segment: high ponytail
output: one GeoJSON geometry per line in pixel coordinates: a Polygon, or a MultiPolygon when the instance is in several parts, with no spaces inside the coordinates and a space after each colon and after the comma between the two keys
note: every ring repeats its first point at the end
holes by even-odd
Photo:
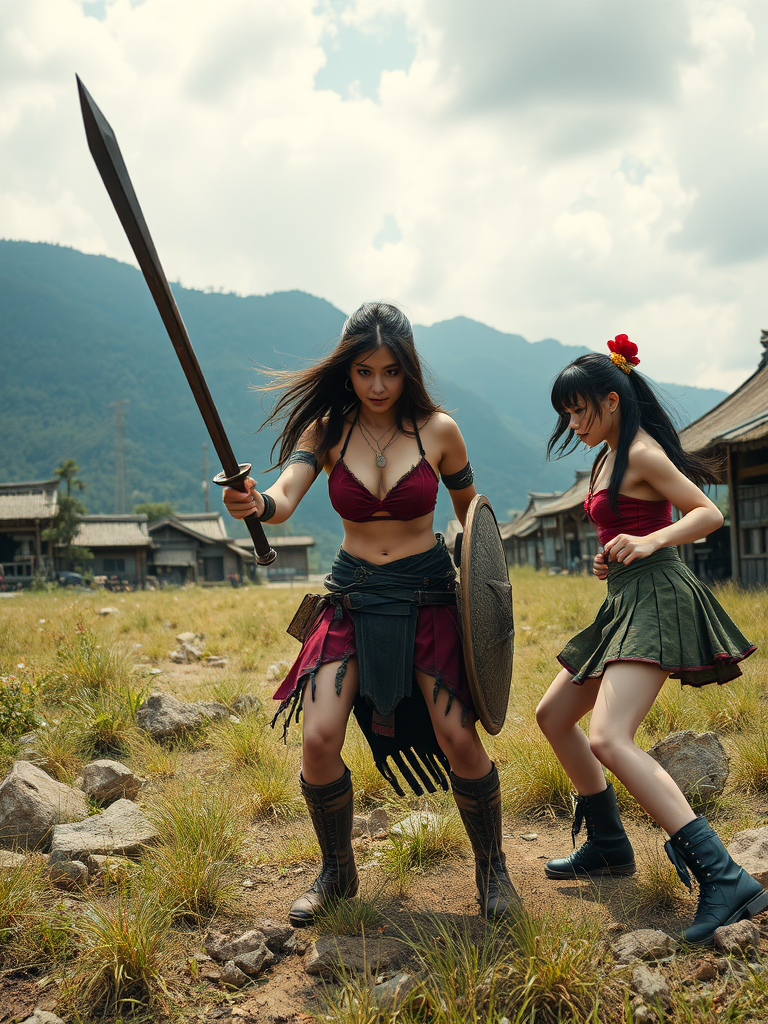
{"type": "MultiPolygon", "coordinates": [[[[574,407],[581,399],[594,416],[602,419],[601,402],[611,392],[618,393],[621,412],[621,427],[608,489],[609,504],[617,513],[620,486],[627,467],[630,446],[640,428],[644,429],[662,448],[672,463],[698,486],[719,482],[721,465],[718,459],[702,452],[688,453],[682,447],[677,430],[658,396],[645,377],[632,367],[629,373],[609,355],[590,353],[579,357],[560,372],[552,384],[551,401],[559,419],[547,443],[547,458],[565,456],[579,444],[577,434],[570,428],[570,416],[566,409],[574,407]]],[[[609,451],[605,444],[598,454],[592,468],[593,483],[609,451]]]]}

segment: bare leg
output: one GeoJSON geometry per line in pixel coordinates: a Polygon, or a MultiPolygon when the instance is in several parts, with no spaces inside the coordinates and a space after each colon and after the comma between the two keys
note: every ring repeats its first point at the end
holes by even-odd
{"type": "Polygon", "coordinates": [[[346,770],[341,755],[347,724],[358,687],[358,664],[356,658],[351,658],[347,664],[340,696],[336,693],[335,678],[340,662],[330,662],[323,665],[317,670],[314,701],[311,694],[311,684],[307,681],[304,695],[303,710],[302,764],[302,775],[305,782],[312,786],[322,786],[338,780],[346,770]]]}
{"type": "Polygon", "coordinates": [[[433,700],[435,679],[416,669],[415,675],[427,705],[438,743],[448,759],[452,772],[463,779],[477,779],[487,776],[492,768],[492,764],[476,731],[474,720],[469,720],[462,726],[463,706],[460,701],[454,700],[447,715],[446,710],[449,698],[449,692],[441,687],[436,701],[433,700]]]}
{"type": "Polygon", "coordinates": [[[635,745],[634,738],[636,730],[650,709],[667,677],[667,673],[653,665],[634,662],[613,662],[606,667],[595,703],[590,726],[590,745],[593,753],[625,786],[642,807],[672,836],[697,816],[675,782],[651,756],[635,745]]]}
{"type": "Polygon", "coordinates": [[[551,745],[558,759],[580,795],[585,796],[596,794],[606,789],[606,784],[602,765],[591,749],[589,738],[577,723],[594,707],[600,688],[600,679],[588,679],[581,685],[573,684],[571,673],[563,669],[556,677],[536,709],[537,723],[551,745]]]}

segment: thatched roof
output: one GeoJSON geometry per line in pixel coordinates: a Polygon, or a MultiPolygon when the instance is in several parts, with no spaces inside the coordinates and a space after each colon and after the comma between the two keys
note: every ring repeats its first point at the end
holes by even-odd
{"type": "Polygon", "coordinates": [[[87,515],[82,517],[80,527],[73,544],[91,549],[106,548],[127,548],[150,547],[152,543],[147,531],[147,515],[87,515]]]}
{"type": "Polygon", "coordinates": [[[768,332],[764,331],[762,342],[766,347],[766,353],[758,370],[730,395],[706,414],[681,431],[680,436],[684,448],[689,451],[705,449],[721,444],[735,445],[748,447],[768,439],[768,332]]]}
{"type": "Polygon", "coordinates": [[[0,521],[27,520],[44,520],[49,521],[56,516],[58,509],[58,488],[61,482],[58,478],[53,480],[0,484],[0,521]]]}

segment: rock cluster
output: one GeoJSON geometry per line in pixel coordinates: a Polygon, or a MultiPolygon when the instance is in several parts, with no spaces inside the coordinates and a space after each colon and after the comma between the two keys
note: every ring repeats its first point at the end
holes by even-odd
{"type": "Polygon", "coordinates": [[[296,942],[293,928],[267,919],[263,921],[255,928],[240,934],[229,934],[218,931],[209,931],[205,941],[206,953],[214,960],[224,965],[218,977],[226,985],[239,988],[262,973],[277,957],[294,951],[296,942]]]}
{"type": "Polygon", "coordinates": [[[0,847],[45,850],[50,846],[52,830],[62,822],[80,821],[88,816],[89,810],[85,795],[79,790],[56,781],[37,766],[27,761],[16,761],[0,786],[0,847]]]}
{"type": "Polygon", "coordinates": [[[191,662],[202,662],[210,667],[226,667],[228,659],[205,654],[205,643],[203,634],[191,632],[184,632],[175,636],[179,647],[168,654],[169,659],[175,663],[181,664],[191,662]]]}
{"type": "Polygon", "coordinates": [[[141,780],[126,766],[119,762],[106,758],[90,762],[84,767],[82,775],[76,782],[88,798],[99,804],[106,804],[121,798],[133,800],[141,788],[141,780]]]}
{"type": "Polygon", "coordinates": [[[146,847],[157,843],[159,836],[155,828],[144,815],[136,804],[129,800],[119,799],[100,814],[93,815],[78,823],[56,825],[53,830],[51,852],[72,861],[83,860],[89,856],[115,854],[130,857],[139,855],[146,847]]]}
{"type": "Polygon", "coordinates": [[[209,722],[229,718],[230,710],[220,703],[203,701],[191,702],[183,702],[170,694],[156,692],[151,694],[137,710],[137,720],[139,727],[157,741],[181,736],[199,729],[209,722]]]}

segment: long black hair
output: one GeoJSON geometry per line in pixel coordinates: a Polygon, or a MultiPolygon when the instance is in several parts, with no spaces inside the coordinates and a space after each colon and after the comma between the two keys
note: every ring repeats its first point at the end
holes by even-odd
{"type": "Polygon", "coordinates": [[[303,433],[312,426],[316,431],[315,447],[319,467],[325,453],[337,444],[341,436],[345,418],[358,404],[357,395],[346,387],[351,365],[364,354],[385,346],[389,346],[404,374],[404,388],[395,408],[396,425],[404,433],[413,435],[413,425],[421,418],[428,417],[440,409],[426,387],[420,360],[415,348],[412,327],[407,317],[396,306],[379,302],[368,302],[360,306],[345,322],[340,339],[333,351],[323,359],[299,370],[266,371],[273,378],[269,383],[255,389],[262,392],[282,391],[270,414],[259,429],[285,421],[272,450],[272,457],[278,448],[277,464],[282,465],[292,453],[303,433]]]}
{"type": "MultiPolygon", "coordinates": [[[[639,428],[643,428],[662,448],[674,465],[698,486],[718,482],[720,465],[716,458],[701,452],[689,453],[682,448],[677,431],[656,393],[646,379],[634,367],[629,374],[614,363],[607,354],[589,353],[580,357],[560,371],[552,384],[551,403],[559,418],[547,444],[547,457],[562,457],[577,447],[580,439],[569,426],[570,414],[565,410],[583,402],[593,418],[602,419],[601,401],[611,392],[618,394],[621,419],[619,438],[608,488],[610,507],[617,512],[620,485],[627,467],[629,450],[639,428]]],[[[608,454],[608,445],[603,445],[592,466],[591,483],[595,480],[608,454]]]]}

